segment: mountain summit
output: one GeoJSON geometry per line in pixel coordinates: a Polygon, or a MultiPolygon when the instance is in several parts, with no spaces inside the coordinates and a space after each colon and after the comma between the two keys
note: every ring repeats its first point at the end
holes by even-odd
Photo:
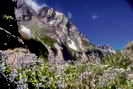
{"type": "Polygon", "coordinates": [[[85,59],[87,58],[88,60],[87,54],[86,54],[88,50],[94,47],[84,35],[78,31],[78,28],[70,21],[68,17],[67,17],[62,13],[58,11],[53,8],[50,8],[46,6],[42,6],[36,5],[38,4],[31,0],[23,0],[23,3],[22,0],[18,0],[17,3],[17,7],[15,11],[15,13],[19,28],[19,32],[24,40],[34,40],[39,42],[48,49],[48,60],[53,60],[52,57],[55,60],[71,60],[78,57],[81,59],[85,59]],[[28,3],[31,2],[33,3],[28,3]],[[55,50],[52,50],[53,49],[55,50]]]}

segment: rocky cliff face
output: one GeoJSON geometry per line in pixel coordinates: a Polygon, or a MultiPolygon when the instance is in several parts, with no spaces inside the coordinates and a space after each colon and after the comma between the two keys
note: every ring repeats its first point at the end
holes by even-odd
{"type": "Polygon", "coordinates": [[[17,8],[15,9],[15,13],[19,28],[19,32],[24,40],[31,40],[31,39],[39,42],[48,49],[48,60],[59,60],[60,62],[66,60],[72,60],[76,58],[84,59],[88,60],[89,59],[85,53],[90,49],[94,47],[84,35],[79,32],[77,27],[73,24],[72,23],[63,13],[59,12],[53,8],[44,7],[40,7],[40,6],[36,4],[36,10],[31,4],[35,2],[31,0],[17,0],[17,8]],[[32,3],[28,3],[31,2],[33,2],[32,3]]]}

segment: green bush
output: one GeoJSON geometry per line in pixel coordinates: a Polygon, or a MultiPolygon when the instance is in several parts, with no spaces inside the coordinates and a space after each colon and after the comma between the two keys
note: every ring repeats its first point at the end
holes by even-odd
{"type": "MultiPolygon", "coordinates": [[[[132,80],[128,80],[127,77],[126,72],[127,74],[125,67],[123,68],[115,68],[115,66],[106,65],[98,64],[92,64],[88,63],[84,64],[69,64],[59,65],[53,64],[51,65],[47,63],[44,64],[38,65],[37,65],[30,67],[32,68],[27,68],[19,70],[18,71],[18,75],[15,80],[16,82],[23,81],[23,84],[30,84],[32,87],[32,89],[40,89],[38,88],[45,89],[120,89],[132,89],[133,85],[133,81],[132,80]]],[[[5,73],[9,74],[12,71],[9,69],[9,71],[7,67],[5,73]]]]}
{"type": "Polygon", "coordinates": [[[44,38],[40,38],[42,42],[51,47],[55,46],[54,45],[54,43],[58,42],[57,41],[47,36],[42,37],[44,38]]]}
{"type": "Polygon", "coordinates": [[[130,59],[128,57],[121,53],[119,53],[112,55],[108,55],[103,58],[103,62],[104,64],[116,67],[123,68],[127,68],[131,63],[130,59]]]}

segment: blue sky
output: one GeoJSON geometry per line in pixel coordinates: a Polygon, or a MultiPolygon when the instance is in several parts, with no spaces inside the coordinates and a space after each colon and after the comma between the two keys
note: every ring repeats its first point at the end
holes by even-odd
{"type": "Polygon", "coordinates": [[[41,3],[44,2],[50,7],[56,8],[58,10],[66,14],[67,15],[72,15],[72,22],[77,25],[80,31],[87,35],[89,40],[93,43],[97,45],[103,45],[105,44],[110,45],[117,49],[123,48],[128,42],[133,40],[133,12],[129,7],[126,1],[124,0],[34,0],[41,3]]]}

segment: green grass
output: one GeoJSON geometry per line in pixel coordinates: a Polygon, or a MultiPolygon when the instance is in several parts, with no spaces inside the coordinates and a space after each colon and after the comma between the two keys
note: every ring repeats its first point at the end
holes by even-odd
{"type": "Polygon", "coordinates": [[[57,41],[46,35],[47,33],[48,28],[41,28],[37,25],[36,25],[32,26],[31,30],[32,28],[33,39],[36,40],[40,41],[42,44],[46,44],[48,46],[53,47],[54,43],[57,42],[57,41]]]}
{"type": "Polygon", "coordinates": [[[42,37],[44,38],[40,38],[42,42],[51,47],[55,46],[54,45],[54,43],[58,42],[57,41],[47,36],[42,37]]]}
{"type": "Polygon", "coordinates": [[[108,65],[117,67],[122,68],[126,68],[132,63],[129,58],[125,55],[121,53],[117,53],[117,54],[105,56],[103,59],[103,64],[107,64],[108,65]]]}
{"type": "Polygon", "coordinates": [[[27,81],[25,82],[31,83],[34,87],[34,89],[39,89],[39,87],[43,87],[45,89],[59,89],[57,88],[61,87],[61,89],[119,89],[117,88],[126,89],[132,89],[133,83],[129,80],[127,80],[125,73],[126,70],[122,69],[124,71],[121,71],[121,69],[112,67],[105,65],[98,64],[100,65],[94,64],[90,64],[86,63],[88,64],[79,64],[71,65],[73,64],[59,65],[54,65],[44,64],[34,67],[30,69],[25,69],[21,71],[20,70],[20,74],[18,77],[19,81],[20,80],[24,78],[27,78],[27,81]]]}

